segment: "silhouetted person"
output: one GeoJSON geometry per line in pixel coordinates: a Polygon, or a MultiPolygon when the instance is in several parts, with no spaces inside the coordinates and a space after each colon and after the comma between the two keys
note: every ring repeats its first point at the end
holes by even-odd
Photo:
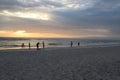
{"type": "Polygon", "coordinates": [[[78,46],[80,46],[80,42],[78,42],[78,46]]]}
{"type": "Polygon", "coordinates": [[[30,50],[31,46],[30,41],[28,45],[28,46],[30,50]]]}
{"type": "Polygon", "coordinates": [[[71,48],[73,46],[73,42],[71,40],[71,48]]]}
{"type": "Polygon", "coordinates": [[[21,47],[24,48],[25,46],[24,42],[23,44],[22,42],[21,47]]]}
{"type": "Polygon", "coordinates": [[[45,45],[44,40],[42,43],[44,49],[45,47],[45,45]]]}
{"type": "Polygon", "coordinates": [[[40,45],[39,41],[36,45],[37,49],[38,51],[39,49],[39,43],[40,45]]]}

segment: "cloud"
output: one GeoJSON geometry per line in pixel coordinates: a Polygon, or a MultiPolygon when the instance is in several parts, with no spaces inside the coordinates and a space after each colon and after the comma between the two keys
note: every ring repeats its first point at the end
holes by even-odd
{"type": "Polygon", "coordinates": [[[60,0],[62,1],[56,0],[13,0],[11,1],[7,0],[1,0],[0,3],[0,29],[5,30],[3,29],[9,30],[13,30],[15,31],[20,29],[21,30],[27,30],[25,31],[30,32],[34,33],[35,32],[40,33],[38,32],[56,34],[62,35],[73,36],[79,37],[80,36],[85,36],[90,37],[88,36],[95,37],[99,36],[102,37],[115,37],[113,36],[119,37],[120,31],[119,32],[120,28],[120,10],[119,12],[120,6],[120,0],[60,0]],[[46,13],[47,17],[41,17],[41,15],[45,15],[46,13]],[[12,15],[10,15],[8,17],[8,13],[12,15]],[[6,10],[7,12],[7,13],[5,12],[6,10]],[[44,14],[39,14],[42,13],[44,14]]]}
{"type": "Polygon", "coordinates": [[[92,5],[92,7],[84,9],[80,10],[82,9],[63,9],[62,11],[58,10],[57,10],[52,13],[57,16],[54,17],[55,22],[57,20],[59,20],[60,23],[67,25],[68,28],[75,29],[73,28],[82,29],[87,29],[91,28],[100,29],[107,29],[111,31],[111,34],[114,33],[112,34],[116,33],[117,30],[117,34],[120,34],[120,32],[118,30],[120,29],[119,25],[120,27],[120,13],[119,9],[120,7],[119,5],[120,1],[116,0],[118,1],[109,1],[111,2],[99,0],[97,3],[96,1],[94,5],[92,5]],[[98,3],[102,4],[97,6],[98,3]]]}
{"type": "Polygon", "coordinates": [[[28,0],[30,1],[26,0],[11,0],[13,1],[5,0],[0,0],[0,10],[18,10],[18,9],[20,10],[24,10],[36,8],[45,9],[57,8],[65,6],[61,3],[61,2],[49,0],[28,0]]]}
{"type": "Polygon", "coordinates": [[[99,0],[95,5],[94,3],[94,7],[97,8],[108,9],[112,9],[120,7],[120,0],[99,0]]]}

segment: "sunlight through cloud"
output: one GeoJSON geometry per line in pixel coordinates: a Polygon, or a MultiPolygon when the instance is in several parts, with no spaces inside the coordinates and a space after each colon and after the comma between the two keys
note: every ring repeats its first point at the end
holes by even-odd
{"type": "Polygon", "coordinates": [[[49,15],[46,13],[41,13],[35,12],[37,13],[33,12],[10,12],[6,10],[5,10],[1,12],[0,13],[2,15],[14,17],[28,18],[31,19],[36,19],[40,20],[38,19],[43,20],[50,20],[50,15],[49,15]]]}

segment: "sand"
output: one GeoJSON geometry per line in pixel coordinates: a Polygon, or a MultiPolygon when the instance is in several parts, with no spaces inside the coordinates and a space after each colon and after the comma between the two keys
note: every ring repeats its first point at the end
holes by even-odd
{"type": "Polygon", "coordinates": [[[52,49],[30,50],[1,50],[0,53],[0,80],[120,80],[120,47],[118,46],[115,47],[108,47],[90,48],[56,48],[52,49]]]}

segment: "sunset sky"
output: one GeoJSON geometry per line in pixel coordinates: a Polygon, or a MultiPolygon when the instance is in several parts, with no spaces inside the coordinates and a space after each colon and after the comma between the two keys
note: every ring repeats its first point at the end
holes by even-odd
{"type": "Polygon", "coordinates": [[[52,38],[120,38],[120,0],[0,0],[0,37],[33,37],[52,38]]]}

